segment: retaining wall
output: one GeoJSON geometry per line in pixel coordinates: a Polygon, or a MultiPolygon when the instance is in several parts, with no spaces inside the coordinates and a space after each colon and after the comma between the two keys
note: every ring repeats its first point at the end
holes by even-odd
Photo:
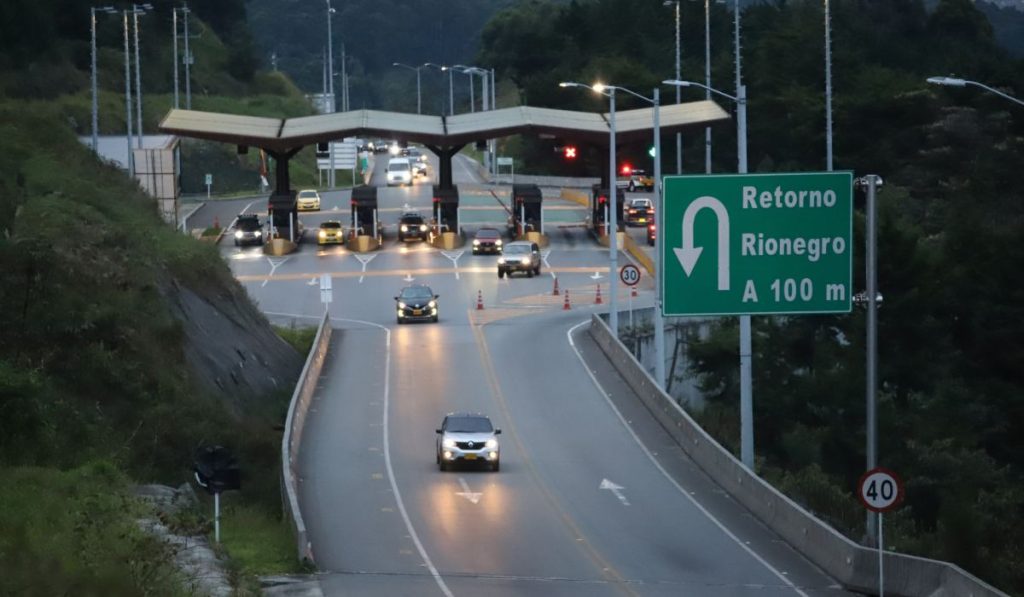
{"type": "MultiPolygon", "coordinates": [[[[855,543],[833,529],[744,467],[731,453],[716,442],[677,404],[664,393],[623,344],[613,337],[606,323],[596,313],[592,318],[589,332],[642,402],[693,461],[736,500],[808,559],[850,590],[874,594],[878,587],[878,552],[855,543]]],[[[944,562],[890,552],[883,554],[885,594],[909,597],[985,597],[1006,595],[954,565],[944,562]]]]}

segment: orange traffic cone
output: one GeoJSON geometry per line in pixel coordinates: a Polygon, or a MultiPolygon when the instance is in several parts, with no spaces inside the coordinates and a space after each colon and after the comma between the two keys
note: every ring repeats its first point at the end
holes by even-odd
{"type": "Polygon", "coordinates": [[[219,219],[216,215],[214,216],[213,227],[215,229],[220,229],[219,219]]]}
{"type": "Polygon", "coordinates": [[[484,306],[482,296],[482,291],[478,290],[478,297],[476,309],[479,310],[484,310],[484,306]]]}
{"type": "Polygon", "coordinates": [[[552,296],[557,296],[560,294],[558,281],[557,277],[554,280],[552,296]]]}
{"type": "Polygon", "coordinates": [[[601,294],[601,288],[599,283],[597,287],[595,299],[595,304],[602,304],[603,302],[601,294]]]}
{"type": "Polygon", "coordinates": [[[566,289],[564,295],[564,301],[563,310],[569,310],[571,309],[568,289],[566,289]]]}

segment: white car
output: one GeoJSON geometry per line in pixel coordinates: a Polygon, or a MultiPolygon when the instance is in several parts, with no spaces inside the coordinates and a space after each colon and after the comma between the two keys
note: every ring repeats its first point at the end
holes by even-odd
{"type": "Polygon", "coordinates": [[[297,196],[297,211],[317,211],[321,209],[321,199],[317,190],[300,190],[297,196]]]}
{"type": "Polygon", "coordinates": [[[388,163],[386,173],[386,182],[388,186],[397,185],[412,185],[413,181],[413,171],[408,158],[391,158],[388,163]]]}
{"type": "Polygon", "coordinates": [[[493,427],[489,418],[485,415],[472,413],[451,413],[444,418],[441,428],[436,430],[436,461],[441,471],[447,470],[449,466],[457,462],[481,462],[489,466],[492,471],[500,471],[500,446],[496,437],[502,431],[493,427]]]}

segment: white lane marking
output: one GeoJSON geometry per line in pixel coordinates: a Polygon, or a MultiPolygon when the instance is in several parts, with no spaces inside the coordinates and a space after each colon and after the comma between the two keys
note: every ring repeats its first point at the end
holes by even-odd
{"type": "Polygon", "coordinates": [[[410,283],[414,281],[416,279],[410,274],[412,273],[407,273],[407,274],[403,279],[405,282],[410,283]]]}
{"type": "Polygon", "coordinates": [[[810,597],[795,585],[787,576],[767,562],[748,545],[742,541],[733,533],[709,511],[698,502],[694,497],[675,481],[642,442],[623,416],[587,365],[572,338],[572,334],[580,327],[591,322],[586,320],[570,328],[567,333],[567,338],[570,345],[584,369],[609,406],[626,429],[638,446],[664,477],[702,513],[725,534],[798,594],[804,597],[810,597]]]}
{"type": "Polygon", "coordinates": [[[542,251],[541,256],[542,262],[545,268],[553,279],[557,277],[555,273],[553,272],[549,262],[548,263],[548,258],[551,253],[551,249],[544,251],[542,251]]]}
{"type": "Polygon", "coordinates": [[[288,256],[283,259],[279,260],[274,260],[268,257],[267,260],[271,267],[271,270],[269,274],[267,279],[262,282],[261,287],[265,287],[274,273],[278,267],[289,260],[292,256],[288,256]]]}
{"type": "Polygon", "coordinates": [[[462,492],[457,492],[456,495],[463,497],[470,501],[473,504],[477,504],[482,496],[482,492],[471,492],[469,486],[463,477],[459,477],[459,482],[463,490],[462,492]]]}
{"type": "Polygon", "coordinates": [[[462,166],[463,170],[467,173],[470,183],[478,183],[482,182],[482,179],[478,180],[479,177],[476,176],[474,172],[471,171],[467,165],[468,158],[460,154],[456,154],[459,158],[458,162],[462,166]]]}
{"type": "Polygon", "coordinates": [[[629,506],[630,504],[622,491],[625,488],[605,478],[599,486],[599,489],[604,490],[608,490],[625,506],[629,506]]]}
{"type": "MultiPolygon", "coordinates": [[[[386,335],[386,346],[384,388],[383,421],[383,440],[385,463],[388,479],[398,507],[409,534],[426,566],[435,580],[439,588],[446,597],[454,596],[430,558],[417,534],[409,516],[396,481],[390,454],[389,435],[389,423],[388,419],[390,396],[391,332],[387,327],[371,322],[360,320],[331,317],[331,321],[351,322],[378,328],[384,331],[386,335]]],[[[263,312],[267,315],[318,319],[322,316],[312,316],[274,312],[263,312]]]]}
{"type": "MultiPolygon", "coordinates": [[[[356,259],[361,263],[362,269],[363,274],[365,274],[366,270],[367,264],[373,260],[377,255],[376,253],[367,255],[359,254],[355,254],[356,259]]],[[[360,284],[363,282],[365,275],[362,274],[359,279],[360,284]]]]}
{"type": "Polygon", "coordinates": [[[441,251],[442,255],[452,261],[455,271],[455,276],[457,280],[461,278],[459,276],[458,265],[458,259],[463,255],[464,251],[451,252],[445,251],[441,251]]]}
{"type": "MultiPolygon", "coordinates": [[[[254,200],[247,204],[240,213],[247,213],[249,209],[256,200],[254,200]]],[[[228,227],[228,230],[233,229],[237,222],[238,217],[237,214],[228,227]]]]}

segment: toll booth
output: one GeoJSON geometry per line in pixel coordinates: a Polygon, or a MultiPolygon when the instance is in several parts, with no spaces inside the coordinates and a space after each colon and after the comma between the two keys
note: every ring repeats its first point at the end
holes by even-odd
{"type": "MultiPolygon", "coordinates": [[[[596,184],[592,186],[590,200],[590,216],[593,228],[600,235],[605,233],[606,218],[611,218],[608,209],[608,189],[596,184]]],[[[624,225],[623,219],[624,215],[625,194],[623,189],[616,187],[616,221],[619,229],[622,230],[624,225]]]]}
{"type": "Polygon", "coordinates": [[[510,234],[515,237],[525,236],[526,232],[543,232],[542,195],[540,188],[534,184],[514,184],[512,189],[511,214],[509,221],[510,234]]]}
{"type": "Polygon", "coordinates": [[[378,237],[379,227],[378,210],[377,187],[373,186],[362,185],[353,188],[351,198],[351,223],[353,232],[357,235],[378,237]]]}
{"type": "Polygon", "coordinates": [[[433,185],[433,197],[432,216],[435,220],[437,225],[436,233],[450,232],[459,233],[460,231],[459,215],[458,211],[459,203],[459,195],[457,186],[445,188],[439,185],[433,185]]]}
{"type": "MultiPolygon", "coordinates": [[[[281,238],[293,240],[292,233],[292,228],[293,224],[297,225],[296,191],[291,190],[286,194],[275,194],[270,196],[269,200],[268,209],[270,213],[272,230],[281,238]]],[[[295,242],[299,242],[297,238],[294,238],[295,242]]]]}

